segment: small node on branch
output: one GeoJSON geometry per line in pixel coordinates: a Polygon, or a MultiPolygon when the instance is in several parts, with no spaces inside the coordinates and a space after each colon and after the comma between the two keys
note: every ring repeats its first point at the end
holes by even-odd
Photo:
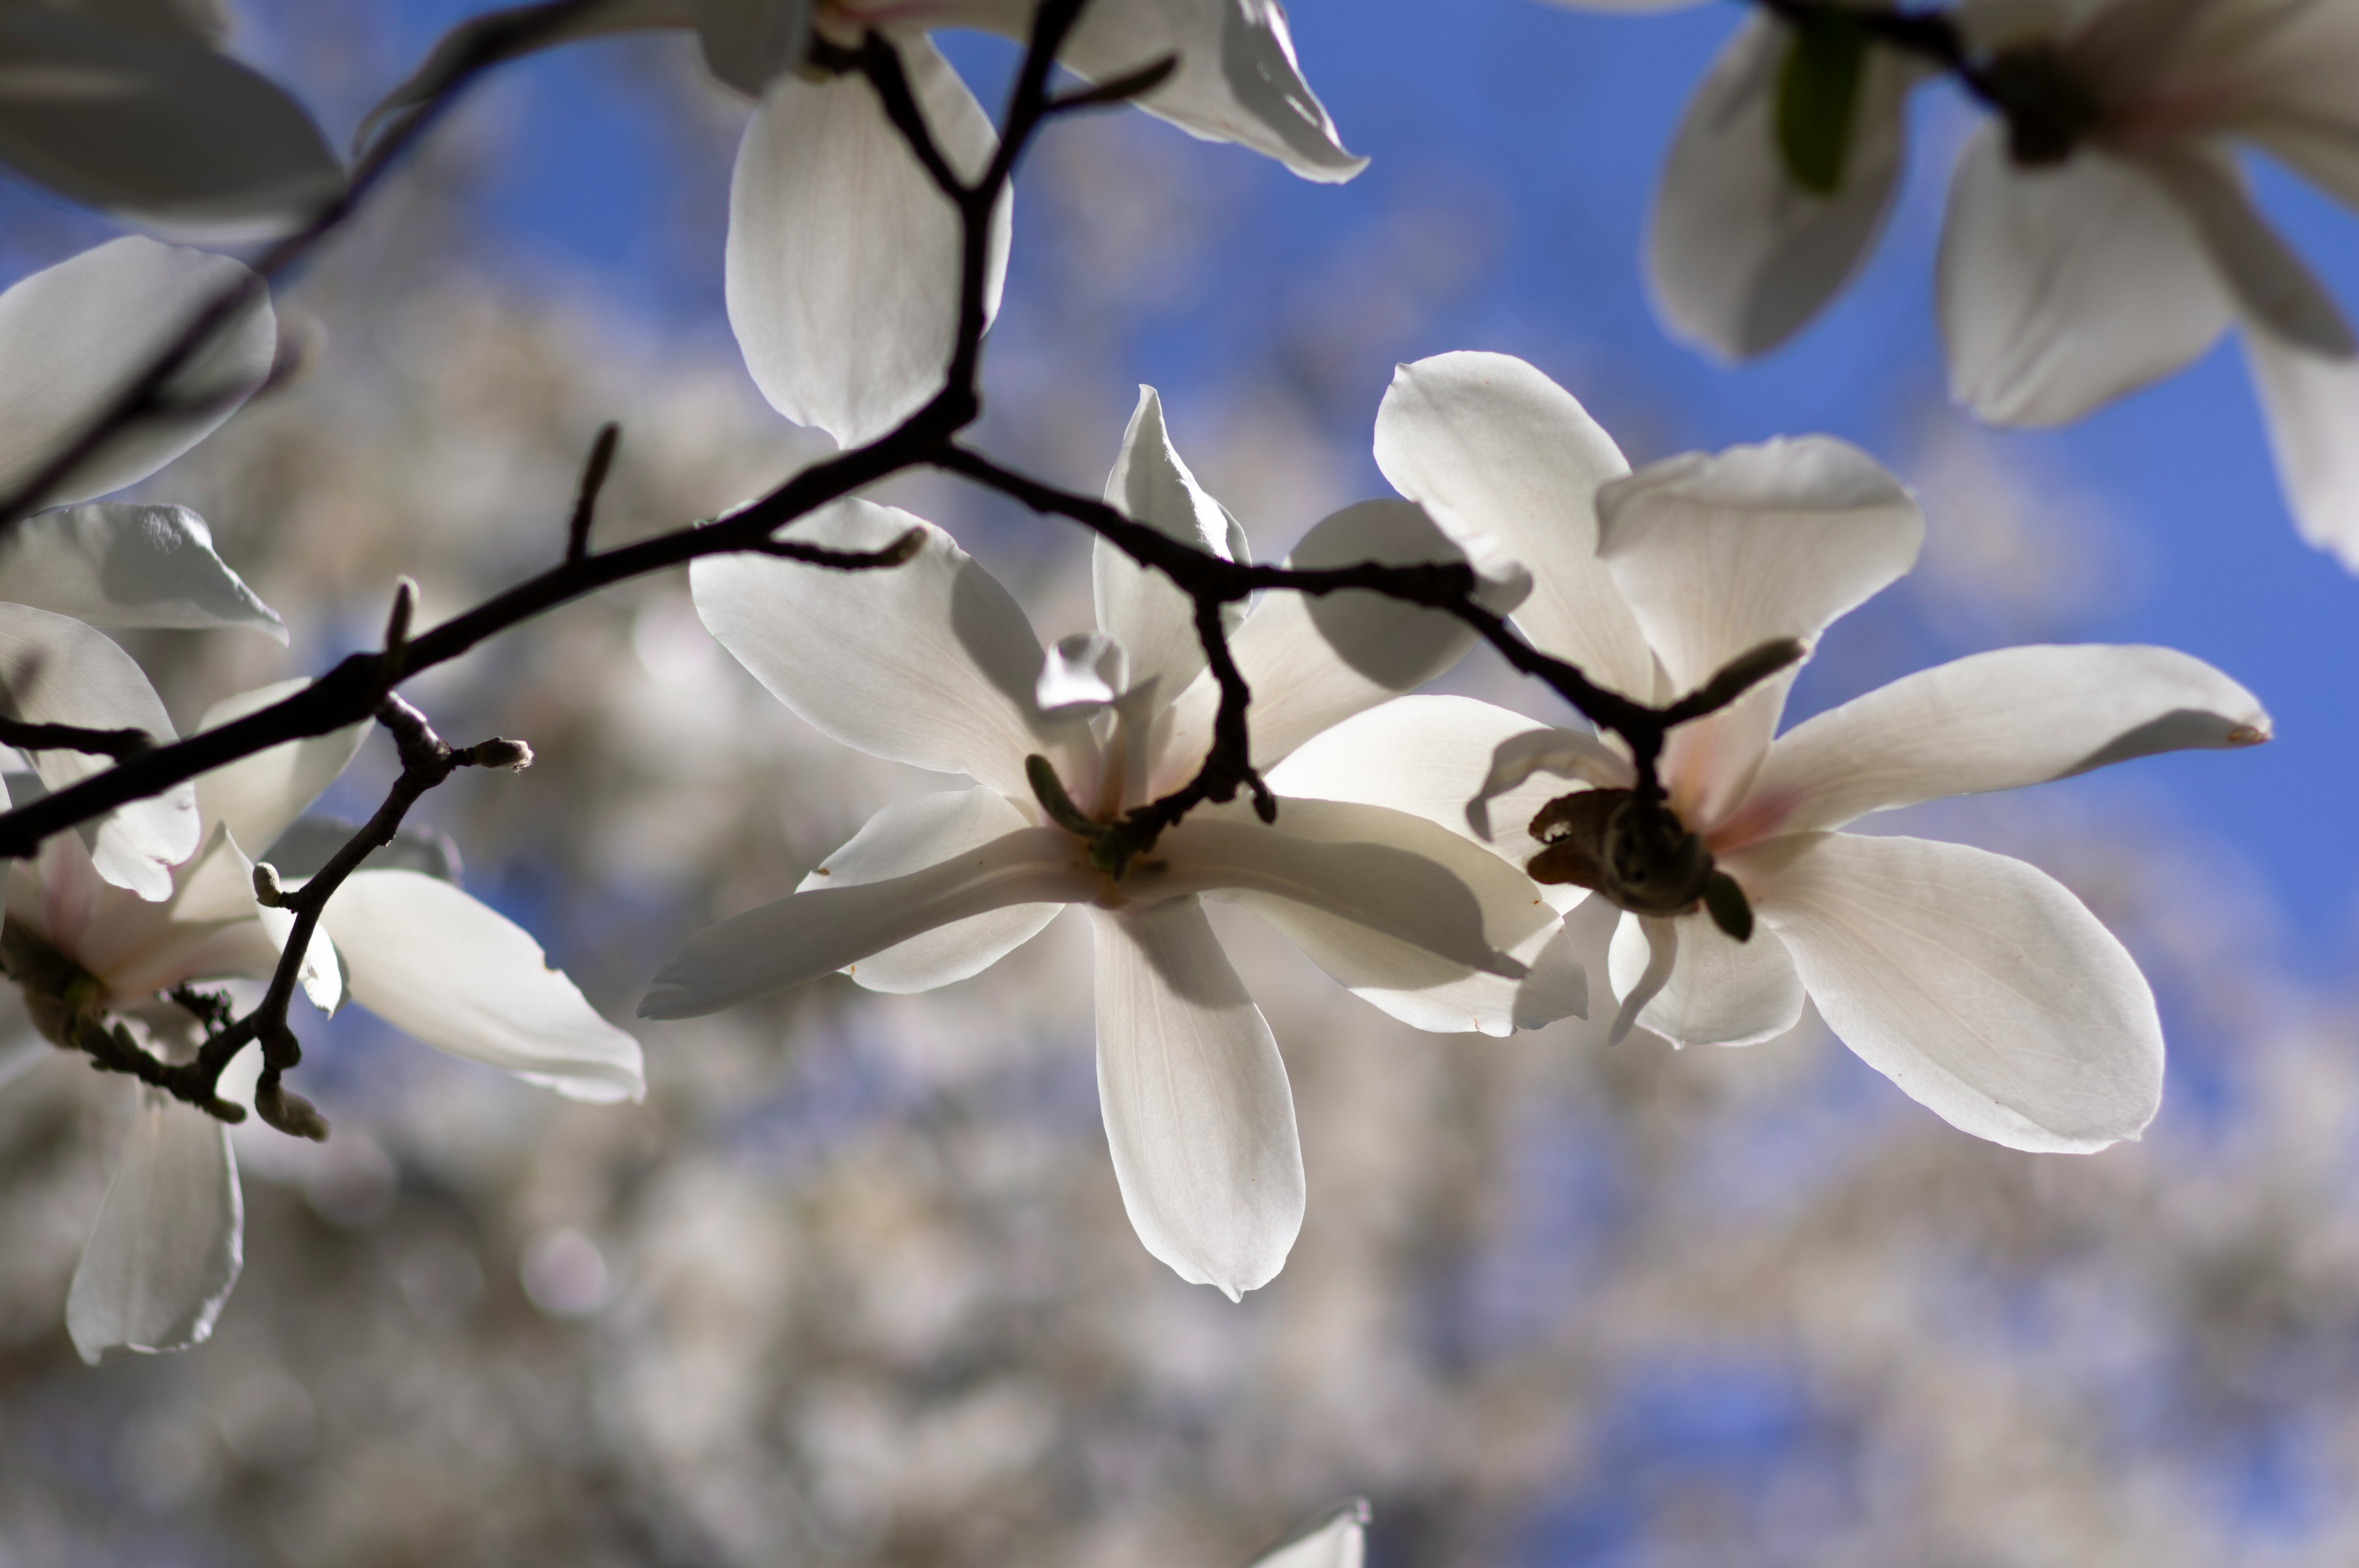
{"type": "Polygon", "coordinates": [[[400,652],[408,643],[418,594],[417,585],[412,579],[403,576],[397,581],[385,634],[385,649],[389,654],[400,652]]]}
{"type": "Polygon", "coordinates": [[[1740,654],[1721,667],[1705,684],[1662,712],[1665,729],[1709,715],[1733,704],[1758,683],[1799,661],[1808,652],[1805,643],[1791,637],[1772,638],[1740,654]]]}
{"type": "Polygon", "coordinates": [[[286,908],[286,894],[275,868],[266,861],[254,865],[252,876],[254,891],[257,902],[266,907],[276,908],[286,908]]]}
{"type": "Polygon", "coordinates": [[[284,1088],[274,1075],[267,1075],[257,1086],[255,1097],[255,1110],[264,1122],[280,1132],[318,1141],[326,1141],[330,1134],[330,1124],[318,1109],[304,1098],[284,1088]]]}
{"type": "Polygon", "coordinates": [[[530,766],[535,759],[530,745],[522,741],[495,737],[470,748],[463,760],[474,766],[519,772],[530,766]]]}

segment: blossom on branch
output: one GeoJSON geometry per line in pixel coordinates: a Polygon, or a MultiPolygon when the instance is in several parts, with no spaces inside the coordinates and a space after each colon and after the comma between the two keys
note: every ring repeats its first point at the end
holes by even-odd
{"type": "MultiPolygon", "coordinates": [[[[2088,1152],[2138,1134],[2159,1105],[2164,1046],[2152,993],[2123,946],[2063,886],[2024,862],[1962,845],[1838,831],[1866,814],[1930,799],[2032,784],[2158,751],[2245,746],[2268,739],[2269,719],[2251,694],[2199,659],[2155,647],[2055,646],[2001,649],[1923,671],[1777,734],[1795,666],[1770,675],[1726,708],[1672,730],[1658,762],[1659,798],[1626,748],[1583,730],[1531,730],[1498,743],[1466,819],[1484,838],[1505,833],[1540,881],[1592,889],[1624,909],[1609,954],[1619,1037],[1639,1023],[1678,1043],[1757,1044],[1793,1027],[1808,995],[1835,1034],[1908,1094],[1963,1130],[2022,1150],[2088,1152]],[[1545,772],[1577,784],[1525,824],[1497,820],[1495,799],[1545,772]]],[[[1475,560],[1511,556],[1530,567],[1538,585],[1516,618],[1532,642],[1628,695],[1665,704],[1775,639],[1813,643],[1826,626],[1910,569],[1924,527],[1912,496],[1862,452],[1825,437],[1678,457],[1630,473],[1611,440],[1570,395],[1522,361],[1468,352],[1402,367],[1378,416],[1378,462],[1475,560]]]]}
{"type": "MultiPolygon", "coordinates": [[[[1203,897],[1242,903],[1276,925],[1340,982],[1419,1028],[1501,1032],[1583,1010],[1586,984],[1549,909],[1519,870],[1388,796],[1418,799],[1414,750],[1368,760],[1358,799],[1280,798],[1270,820],[1245,802],[1199,806],[1143,847],[1121,837],[1128,813],[1188,786],[1212,747],[1220,695],[1189,597],[1101,541],[1093,570],[1099,627],[1043,650],[1016,600],[943,532],[894,510],[852,500],[798,527],[795,537],[860,549],[921,529],[924,546],[899,568],[845,577],[750,554],[705,557],[691,569],[697,608],[713,635],[790,708],[829,735],[872,754],[975,779],[978,787],[888,806],[785,898],[702,932],[655,979],[641,1014],[673,1019],[714,1011],[839,970],[875,990],[920,991],[975,974],[1039,932],[1068,903],[1089,908],[1095,937],[1099,1087],[1109,1141],[1127,1210],[1147,1248],[1185,1277],[1237,1296],[1277,1274],[1299,1229],[1305,1195],[1290,1092],[1274,1039],[1207,923],[1203,897]]],[[[1451,619],[1360,591],[1317,600],[1274,589],[1234,628],[1233,657],[1251,693],[1252,759],[1271,767],[1334,724],[1455,664],[1472,636],[1451,619]]],[[[1171,450],[1153,392],[1145,392],[1106,492],[1131,517],[1218,557],[1242,557],[1244,534],[1171,450]]],[[[1413,505],[1375,501],[1345,509],[1315,527],[1290,557],[1295,566],[1448,560],[1457,554],[1413,505]]]]}

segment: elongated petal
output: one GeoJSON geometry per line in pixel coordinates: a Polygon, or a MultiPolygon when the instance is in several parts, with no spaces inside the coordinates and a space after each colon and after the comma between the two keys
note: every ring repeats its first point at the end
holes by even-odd
{"type": "Polygon", "coordinates": [[[1175,56],[1180,67],[1172,78],[1137,101],[1140,107],[1204,140],[1237,143],[1277,160],[1302,178],[1329,184],[1351,179],[1368,161],[1345,150],[1332,117],[1301,76],[1285,11],[1275,0],[1110,0],[1089,7],[1060,55],[1064,64],[1090,80],[1109,81],[1175,56]]]}
{"type": "Polygon", "coordinates": [[[224,1123],[143,1085],[130,1136],[72,1280],[67,1304],[67,1325],[80,1356],[92,1365],[118,1353],[178,1350],[207,1339],[242,1267],[242,1197],[224,1123]]]}
{"type": "MultiPolygon", "coordinates": [[[[913,528],[924,531],[926,544],[906,565],[882,570],[845,573],[753,555],[710,557],[694,563],[690,579],[699,613],[712,634],[794,712],[832,738],[875,755],[948,773],[962,773],[1017,799],[1031,797],[1023,760],[1034,752],[1081,758],[1087,739],[1075,725],[1053,726],[1039,715],[1035,689],[1043,653],[1022,611],[1001,585],[942,531],[902,512],[855,500],[839,503],[797,525],[794,539],[847,549],[878,549],[913,528]]],[[[1060,768],[1071,780],[1079,768],[1060,768]]]]}
{"type": "MultiPolygon", "coordinates": [[[[1780,636],[1811,643],[1825,626],[1907,572],[1922,542],[1924,520],[1909,492],[1864,452],[1832,438],[1810,437],[1666,460],[1600,491],[1600,553],[1678,694],[1694,690],[1736,656],[1780,636]]],[[[1796,667],[1765,679],[1730,708],[1674,731],[1663,768],[1677,807],[1691,827],[1717,822],[1740,799],[1774,734],[1796,667]]]]}
{"type": "Polygon", "coordinates": [[[2359,573],[2359,442],[2351,438],[2359,426],[2359,361],[2327,359],[2281,341],[2265,327],[2252,326],[2243,334],[2248,361],[2265,410],[2269,438],[2286,499],[2302,538],[2314,547],[2332,553],[2349,569],[2359,573]]]}
{"type": "Polygon", "coordinates": [[[288,640],[284,623],[215,553],[209,529],[198,514],[180,506],[97,503],[59,508],[23,519],[0,538],[0,600],[27,604],[103,626],[191,628],[244,627],[261,632],[283,644],[288,640]]]}
{"type": "MultiPolygon", "coordinates": [[[[1677,960],[1665,984],[1636,1013],[1636,1022],[1679,1045],[1707,1044],[1737,1046],[1757,1044],[1784,1033],[1799,1021],[1805,1000],[1803,983],[1783,945],[1774,933],[1757,925],[1747,941],[1738,944],[1702,913],[1677,916],[1677,960]]],[[[1625,912],[1614,935],[1608,956],[1609,976],[1617,993],[1630,995],[1639,988],[1655,953],[1643,925],[1645,917],[1625,912]]]]}
{"type": "MultiPolygon", "coordinates": [[[[912,874],[981,849],[1011,833],[1023,832],[1032,824],[995,790],[974,790],[932,795],[886,807],[799,884],[798,894],[861,886],[912,874]]],[[[850,967],[851,977],[868,989],[898,993],[922,991],[976,974],[1039,932],[1064,906],[1059,901],[1007,906],[940,926],[861,958],[850,967]]]]}
{"type": "Polygon", "coordinates": [[[191,38],[164,30],[115,26],[56,6],[11,4],[0,12],[0,160],[71,200],[186,237],[223,240],[254,238],[299,227],[339,196],[343,172],[305,111],[277,85],[191,38]]]}
{"type": "Polygon", "coordinates": [[[1083,865],[1081,842],[1058,828],[1022,828],[923,870],[862,884],[803,892],[723,921],[698,935],[657,975],[640,1006],[642,1017],[672,1019],[714,1012],[831,973],[947,925],[1016,906],[1087,901],[1096,893],[1100,878],[1083,865]]]}
{"type": "Polygon", "coordinates": [[[646,1087],[637,1041],[602,1019],[566,976],[549,968],[540,946],[522,929],[444,881],[405,871],[356,871],[327,900],[320,924],[336,944],[355,1001],[421,1042],[455,1055],[497,1067],[574,1098],[603,1102],[640,1098],[646,1087]]]}
{"type": "Polygon", "coordinates": [[[1300,1229],[1306,1190],[1289,1085],[1271,1032],[1224,956],[1198,901],[1183,898],[1125,914],[1093,909],[1099,1088],[1110,1151],[1127,1214],[1147,1249],[1190,1282],[1212,1284],[1234,1300],[1276,1277],[1300,1229]]]}
{"type": "Polygon", "coordinates": [[[2089,1152],[2139,1135],[2160,1104],[2164,1047],[2153,995],[2126,950],[2067,889],[2024,862],[1963,846],[1908,838],[1834,834],[1777,838],[1728,862],[1763,921],[1782,938],[1828,1026],[1854,1052],[1934,1113],[1971,1134],[2027,1152],[2089,1152]]]}
{"type": "MultiPolygon", "coordinates": [[[[957,212],[892,125],[874,88],[857,73],[815,82],[790,72],[772,83],[744,136],[733,178],[724,279],[728,314],[753,379],[775,408],[790,419],[824,429],[848,449],[889,431],[942,388],[958,325],[962,240],[957,212]]],[[[909,81],[946,157],[963,178],[978,177],[996,149],[995,135],[979,104],[930,43],[918,38],[900,44],[909,81]]],[[[995,312],[1006,269],[1010,207],[1003,201],[992,222],[985,317],[995,312]]]]}
{"type": "Polygon", "coordinates": [[[2023,170],[2010,163],[2001,131],[1986,125],[1970,144],[1952,179],[1937,287],[1953,396],[1984,419],[2003,425],[2058,426],[2188,363],[2209,347],[2231,319],[2229,298],[2189,219],[2158,183],[2130,165],[2087,152],[2053,169],[2023,170]]]}
{"type": "Polygon", "coordinates": [[[1666,164],[1648,229],[1648,274],[1658,309],[1676,335],[1729,360],[1749,359],[1778,346],[1810,319],[1856,274],[1884,225],[1903,162],[1905,98],[1915,73],[1898,51],[1871,48],[1864,62],[1840,187],[1830,195],[1805,189],[1793,180],[1779,152],[1775,122],[1778,86],[1792,44],[1792,30],[1765,16],[1751,20],[1722,51],[1691,100],[1666,164]]]}
{"type": "Polygon", "coordinates": [[[2359,348],[2341,310],[2306,265],[2295,254],[2254,205],[2230,153],[2199,146],[2175,145],[2142,157],[2137,164],[2180,204],[2245,315],[2296,346],[2335,359],[2350,359],[2359,348]]]}
{"type": "Polygon", "coordinates": [[[1500,354],[1459,351],[1398,367],[1378,413],[1375,448],[1377,463],[1397,492],[1422,505],[1486,577],[1502,576],[1511,563],[1530,570],[1536,586],[1516,612],[1516,622],[1540,649],[1572,662],[1598,683],[1644,700],[1653,694],[1653,661],[1619,591],[1597,559],[1594,499],[1600,486],[1629,471],[1620,451],[1573,397],[1527,362],[1500,354]]]}
{"type": "Polygon", "coordinates": [[[1330,1514],[1255,1558],[1246,1568],[1362,1568],[1364,1561],[1364,1530],[1370,1518],[1366,1499],[1355,1498],[1332,1510],[1330,1514]]]}
{"type": "Polygon", "coordinates": [[[571,42],[628,30],[686,27],[697,25],[697,11],[693,0],[544,0],[473,16],[446,32],[419,69],[369,112],[354,134],[354,146],[364,145],[387,116],[440,96],[470,69],[485,69],[547,49],[571,42]]]}
{"type": "Polygon", "coordinates": [[[1808,720],[1777,741],[1743,811],[1754,836],[1837,827],[1869,812],[1950,795],[2025,786],[2163,751],[2242,747],[2268,739],[2272,722],[2254,695],[2201,660],[2159,646],[2020,646],[1977,654],[1910,676],[1808,720]]]}
{"type": "Polygon", "coordinates": [[[1656,998],[1665,991],[1676,971],[1680,947],[1680,925],[1669,917],[1645,916],[1632,917],[1625,914],[1616,926],[1613,946],[1609,950],[1609,977],[1620,997],[1620,1005],[1608,1034],[1608,1044],[1620,1044],[1631,1033],[1656,998]],[[1634,944],[1643,951],[1643,962],[1615,964],[1615,949],[1625,946],[1626,931],[1635,931],[1634,944]],[[1618,968],[1625,972],[1617,977],[1613,971],[1618,968]]]}
{"type": "MultiPolygon", "coordinates": [[[[275,351],[276,326],[266,292],[252,271],[226,257],[125,236],[25,278],[0,295],[0,361],[9,367],[0,381],[0,492],[29,483],[112,407],[135,379],[217,298],[242,285],[252,296],[167,391],[172,406],[133,425],[84,461],[41,500],[47,505],[103,495],[145,478],[217,428],[267,376],[275,351]]],[[[40,7],[14,6],[0,14],[14,18],[40,7]]]]}
{"type": "MultiPolygon", "coordinates": [[[[270,848],[347,767],[366,739],[372,725],[364,720],[328,734],[275,746],[200,776],[196,784],[198,804],[207,828],[222,824],[246,853],[267,860],[270,848]]],[[[273,705],[306,688],[310,680],[299,678],[247,691],[217,703],[205,713],[199,730],[210,730],[273,705]]]]}
{"type": "MultiPolygon", "coordinates": [[[[73,619],[19,605],[0,603],[0,709],[20,720],[95,730],[140,729],[159,743],[173,739],[176,733],[158,695],[134,660],[103,634],[73,619]]],[[[172,894],[171,867],[190,858],[200,848],[201,834],[194,788],[184,784],[115,809],[97,820],[93,857],[100,875],[154,902],[172,894]]],[[[112,758],[60,749],[31,752],[34,767],[45,786],[56,791],[115,765],[112,758]]]]}
{"type": "MultiPolygon", "coordinates": [[[[1203,491],[1170,441],[1156,389],[1144,386],[1104,491],[1104,500],[1132,519],[1220,558],[1241,561],[1250,558],[1242,527],[1219,502],[1203,491]]],[[[1093,586],[1098,624],[1129,649],[1133,682],[1154,681],[1166,703],[1185,690],[1205,666],[1205,658],[1194,622],[1192,600],[1160,573],[1143,568],[1102,537],[1093,548],[1093,586]]],[[[1243,606],[1224,607],[1224,619],[1234,630],[1243,606]]]]}

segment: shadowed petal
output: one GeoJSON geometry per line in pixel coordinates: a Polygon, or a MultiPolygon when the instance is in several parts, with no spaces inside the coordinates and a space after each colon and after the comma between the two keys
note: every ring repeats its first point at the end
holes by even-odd
{"type": "Polygon", "coordinates": [[[27,604],[102,626],[179,628],[243,627],[261,632],[284,645],[288,641],[284,622],[216,555],[208,527],[195,513],[180,506],[97,503],[55,509],[23,519],[0,538],[0,600],[27,604]]]}
{"type": "MultiPolygon", "coordinates": [[[[206,827],[223,824],[241,849],[266,858],[270,847],[345,770],[366,739],[373,723],[364,720],[327,734],[274,746],[203,774],[196,782],[197,799],[206,827]]],[[[212,730],[273,705],[308,687],[310,680],[298,678],[247,691],[217,703],[205,713],[199,731],[212,730]]]]}
{"type": "MultiPolygon", "coordinates": [[[[1202,490],[1169,440],[1158,395],[1153,387],[1143,386],[1119,455],[1106,482],[1103,499],[1133,520],[1220,558],[1241,561],[1250,558],[1242,527],[1221,503],[1202,490]]],[[[1160,573],[1144,568],[1102,537],[1093,546],[1093,587],[1098,625],[1130,651],[1132,682],[1155,681],[1165,700],[1185,690],[1206,665],[1194,622],[1192,600],[1160,573]]],[[[1223,607],[1223,621],[1233,632],[1243,613],[1242,604],[1223,607]]]]}
{"type": "Polygon", "coordinates": [[[93,1365],[116,1354],[183,1349],[206,1340],[242,1267],[242,1199],[225,1124],[142,1085],[128,1141],[73,1276],[67,1304],[67,1325],[81,1357],[93,1365]]]}
{"type": "MultiPolygon", "coordinates": [[[[1636,1022],[1677,1044],[1709,1044],[1734,1046],[1756,1044],[1784,1033],[1799,1021],[1805,1000],[1804,987],[1792,961],[1776,935],[1757,925],[1747,941],[1740,943],[1728,936],[1703,913],[1675,916],[1677,961],[1664,985],[1638,1012],[1636,1022]]],[[[1609,949],[1609,976],[1617,993],[1633,994],[1643,981],[1655,952],[1639,915],[1624,913],[1609,949]]]]}
{"type": "Polygon", "coordinates": [[[2248,361],[2266,413],[2267,430],[2282,486],[2302,538],[2312,546],[2332,553],[2349,570],[2359,571],[2359,442],[2351,438],[2359,426],[2359,361],[2327,359],[2282,341],[2264,326],[2253,325],[2243,334],[2248,361]]]}

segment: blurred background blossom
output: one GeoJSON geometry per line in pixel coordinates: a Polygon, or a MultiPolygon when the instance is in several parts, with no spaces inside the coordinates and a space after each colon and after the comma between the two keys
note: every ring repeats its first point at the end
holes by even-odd
{"type": "MultiPolygon", "coordinates": [[[[2215,659],[2269,702],[2285,738],[2254,756],[2163,759],[2060,787],[1897,813],[1887,824],[2017,853],[2062,877],[2126,940],[2158,986],[2173,1051],[2165,1111],[2143,1141],[2088,1159],[2027,1157],[1968,1140],[1911,1104],[1815,1026],[1743,1052],[1603,1041],[1578,1021],[1505,1040],[1417,1034],[1351,999],[1234,911],[1216,913],[1293,1074],[1312,1193],[1287,1271],[1239,1307],[1172,1277],[1130,1235],[1098,1127],[1083,929],[1072,916],[979,978],[920,997],[875,996],[833,979],[714,1020],[650,1026],[645,1106],[578,1107],[409,1044],[367,1017],[308,1014],[299,1086],[335,1123],[325,1146],[241,1128],[252,1262],[207,1346],[85,1370],[62,1333],[65,1288],[128,1101],[74,1061],[42,1061],[0,1098],[0,1564],[1064,1564],[1228,1568],[1342,1495],[1372,1498],[1375,1564],[1619,1567],[2344,1564],[2359,1552],[2359,1000],[2345,977],[2354,947],[2350,580],[2291,542],[2231,362],[2053,438],[1994,438],[1941,406],[1924,271],[1937,205],[1921,178],[1868,283],[1795,351],[1731,376],[1668,347],[1639,299],[1635,238],[1662,138],[1733,9],[1640,24],[1484,0],[1440,37],[1426,6],[1298,0],[1304,63],[1372,171],[1329,192],[1131,115],[1053,135],[1019,196],[1016,272],[990,360],[989,449],[1084,490],[1100,482],[1142,379],[1162,386],[1181,451],[1271,559],[1331,508],[1377,492],[1367,433],[1393,362],[1458,346],[1521,352],[1576,391],[1637,458],[1815,427],[1861,438],[1922,492],[1931,521],[1924,567],[1832,633],[1797,697],[1798,716],[1954,654],[2019,640],[2165,640],[2215,659]]],[[[313,366],[141,492],[190,504],[295,634],[292,650],[230,632],[128,637],[184,725],[224,693],[324,665],[376,635],[397,575],[417,577],[430,622],[553,557],[579,460],[601,421],[625,427],[601,537],[662,529],[750,496],[821,451],[759,403],[720,319],[718,256],[737,107],[703,84],[686,44],[638,41],[554,55],[493,86],[285,304],[313,366]]],[[[561,611],[412,688],[453,741],[520,734],[540,758],[525,774],[458,778],[419,812],[458,847],[470,889],[527,925],[612,1018],[691,930],[790,890],[875,804],[942,785],[820,739],[706,638],[675,575],[561,611]]],[[[463,6],[254,4],[241,41],[342,132],[463,6]]],[[[1053,635],[1089,624],[1087,552],[1075,534],[927,479],[888,495],[953,529],[1053,635]]],[[[0,192],[0,254],[13,277],[106,231],[15,187],[0,192]]],[[[1477,654],[1443,684],[1555,719],[1551,703],[1477,654]]],[[[324,806],[357,819],[393,773],[381,737],[324,806]]],[[[1950,156],[1956,116],[1932,103],[1919,159],[1950,156]]],[[[1009,56],[977,43],[961,58],[985,81],[1009,56]]],[[[1601,978],[1603,923],[1574,917],[1601,978]]]]}

